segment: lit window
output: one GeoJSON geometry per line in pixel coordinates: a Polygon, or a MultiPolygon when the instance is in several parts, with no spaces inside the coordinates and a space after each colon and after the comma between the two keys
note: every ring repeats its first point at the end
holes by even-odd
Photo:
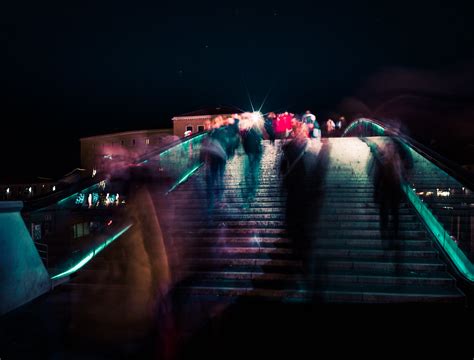
{"type": "Polygon", "coordinates": [[[74,238],[77,238],[89,235],[90,231],[88,222],[83,222],[85,223],[81,223],[73,225],[73,234],[74,238]]]}
{"type": "Polygon", "coordinates": [[[145,141],[146,145],[149,145],[150,143],[150,139],[147,138],[145,141]]]}
{"type": "Polygon", "coordinates": [[[52,191],[55,191],[56,190],[56,186],[53,186],[52,189],[52,191]]]}
{"type": "Polygon", "coordinates": [[[10,192],[10,188],[7,188],[6,191],[7,194],[11,193],[10,192]]]}

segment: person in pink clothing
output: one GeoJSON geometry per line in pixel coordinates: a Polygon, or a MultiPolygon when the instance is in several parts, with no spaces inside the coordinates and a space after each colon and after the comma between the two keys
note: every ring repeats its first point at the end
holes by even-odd
{"type": "Polygon", "coordinates": [[[331,136],[334,133],[335,129],[335,125],[334,121],[330,118],[329,118],[326,123],[326,126],[327,136],[331,136]]]}

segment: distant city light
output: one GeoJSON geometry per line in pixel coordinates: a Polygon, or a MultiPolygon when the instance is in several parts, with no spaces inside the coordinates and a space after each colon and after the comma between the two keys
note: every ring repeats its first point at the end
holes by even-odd
{"type": "Polygon", "coordinates": [[[7,194],[11,193],[10,192],[10,188],[7,188],[6,191],[7,194]]]}
{"type": "Polygon", "coordinates": [[[28,189],[29,193],[32,193],[32,187],[29,187],[28,189]]]}
{"type": "Polygon", "coordinates": [[[55,191],[56,190],[56,186],[53,186],[52,189],[52,191],[55,191]]]}
{"type": "Polygon", "coordinates": [[[437,189],[437,193],[436,194],[437,196],[446,197],[451,195],[450,192],[451,191],[445,191],[437,189]]]}
{"type": "Polygon", "coordinates": [[[97,174],[97,170],[95,169],[93,169],[92,173],[92,177],[93,177],[97,174]]]}

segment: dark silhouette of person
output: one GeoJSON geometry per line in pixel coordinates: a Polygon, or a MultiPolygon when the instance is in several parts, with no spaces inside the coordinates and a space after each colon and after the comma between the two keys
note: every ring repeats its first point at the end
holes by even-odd
{"type": "Polygon", "coordinates": [[[268,137],[271,143],[274,144],[276,136],[274,126],[275,128],[276,114],[272,112],[271,112],[265,117],[264,124],[264,128],[268,135],[268,137]]]}
{"type": "Polygon", "coordinates": [[[287,192],[286,209],[286,222],[288,234],[293,246],[293,250],[296,258],[301,261],[302,266],[303,280],[307,290],[315,287],[312,278],[314,275],[312,251],[314,237],[312,225],[315,223],[317,217],[318,201],[318,185],[313,183],[317,170],[318,159],[317,154],[311,148],[311,142],[308,137],[305,124],[298,123],[293,127],[292,139],[284,144],[282,148],[281,172],[283,177],[283,184],[287,192]]]}
{"type": "Polygon", "coordinates": [[[394,240],[399,238],[399,208],[403,195],[402,185],[406,176],[406,171],[413,166],[411,155],[398,138],[389,134],[389,138],[383,145],[376,148],[374,160],[374,172],[373,176],[374,186],[374,200],[379,206],[381,236],[384,241],[383,246],[387,249],[394,249],[394,240]],[[390,215],[392,221],[390,222],[390,215]]]}
{"type": "Polygon", "coordinates": [[[213,121],[213,127],[212,129],[204,141],[201,150],[201,159],[206,163],[206,179],[208,199],[208,206],[209,210],[213,209],[215,201],[219,201],[223,190],[223,180],[227,158],[226,148],[227,150],[228,135],[226,129],[222,125],[222,117],[216,117],[213,121]]]}
{"type": "Polygon", "coordinates": [[[244,150],[248,157],[251,174],[253,175],[257,168],[263,151],[261,142],[263,138],[262,132],[257,125],[252,125],[250,128],[246,129],[242,132],[242,143],[244,150]]]}

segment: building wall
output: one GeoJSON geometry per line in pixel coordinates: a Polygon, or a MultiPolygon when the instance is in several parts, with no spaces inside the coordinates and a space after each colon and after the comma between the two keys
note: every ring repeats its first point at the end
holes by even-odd
{"type": "Polygon", "coordinates": [[[213,118],[217,116],[221,116],[225,118],[233,116],[231,114],[223,114],[219,115],[213,115],[191,116],[178,116],[173,118],[173,134],[179,137],[183,137],[186,130],[188,126],[191,127],[192,134],[209,129],[209,123],[213,118]]]}
{"type": "Polygon", "coordinates": [[[173,134],[179,137],[183,137],[186,130],[188,126],[192,128],[192,134],[199,132],[198,127],[201,126],[203,130],[206,128],[206,121],[210,121],[212,117],[209,115],[204,116],[186,117],[173,117],[173,134]]]}
{"type": "Polygon", "coordinates": [[[110,161],[126,161],[131,162],[135,158],[154,149],[161,147],[174,140],[171,129],[163,130],[148,130],[124,133],[110,134],[85,138],[81,138],[81,167],[88,171],[97,170],[104,170],[104,166],[110,161]]]}

